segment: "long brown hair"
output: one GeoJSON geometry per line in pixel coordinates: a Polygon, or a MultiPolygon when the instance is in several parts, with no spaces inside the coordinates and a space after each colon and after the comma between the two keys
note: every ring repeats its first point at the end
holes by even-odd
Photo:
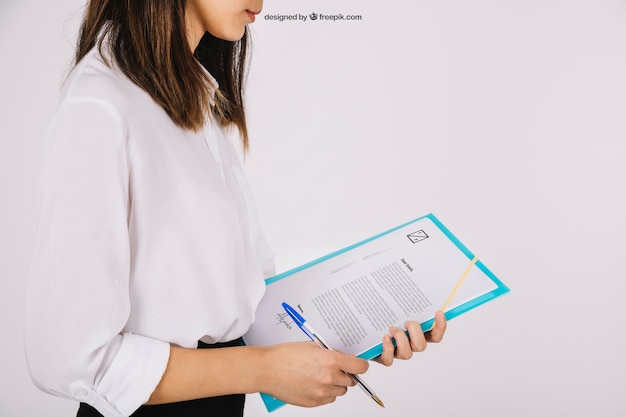
{"type": "Polygon", "coordinates": [[[201,129],[208,115],[213,115],[222,126],[237,126],[241,134],[244,150],[248,149],[248,136],[242,95],[249,38],[247,27],[241,40],[233,42],[220,39],[206,33],[193,53],[189,48],[185,23],[186,0],[89,0],[79,35],[75,57],[76,64],[96,45],[102,54],[103,40],[108,35],[111,53],[122,72],[147,93],[165,110],[175,124],[186,129],[197,130],[201,129]],[[202,67],[206,69],[218,82],[218,90],[202,67]]]}

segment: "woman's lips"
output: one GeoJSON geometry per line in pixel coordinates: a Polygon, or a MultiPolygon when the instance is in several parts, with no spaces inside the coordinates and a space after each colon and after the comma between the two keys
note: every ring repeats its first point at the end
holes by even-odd
{"type": "Polygon", "coordinates": [[[246,10],[246,12],[252,24],[255,21],[256,17],[260,12],[260,11],[261,10],[257,11],[246,10]]]}

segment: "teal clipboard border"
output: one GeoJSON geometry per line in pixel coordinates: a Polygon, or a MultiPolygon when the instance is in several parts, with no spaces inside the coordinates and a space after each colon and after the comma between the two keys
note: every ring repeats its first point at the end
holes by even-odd
{"type": "MultiPolygon", "coordinates": [[[[273,283],[339,255],[419,221],[427,218],[431,220],[444,234],[470,261],[474,259],[475,255],[432,213],[415,219],[334,252],[265,280],[267,286],[273,283]]],[[[489,278],[494,282],[496,288],[491,291],[449,310],[445,313],[446,319],[450,320],[487,302],[510,292],[510,289],[479,259],[475,265],[489,278]]],[[[261,393],[262,399],[268,411],[271,412],[285,405],[285,403],[265,393],[261,393]]],[[[362,353],[358,356],[364,359],[369,360],[379,356],[382,352],[382,343],[362,353]]],[[[434,319],[431,319],[421,324],[422,330],[426,331],[432,327],[434,319]]]]}

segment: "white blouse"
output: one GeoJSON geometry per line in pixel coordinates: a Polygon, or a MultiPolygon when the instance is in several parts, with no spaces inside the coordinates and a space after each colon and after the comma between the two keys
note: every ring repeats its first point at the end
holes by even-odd
{"type": "Polygon", "coordinates": [[[128,416],[147,400],[159,382],[168,361],[170,344],[191,348],[200,340],[211,343],[236,339],[244,334],[254,319],[255,309],[265,290],[264,278],[274,273],[272,255],[260,231],[256,209],[235,148],[222,129],[209,121],[200,133],[177,128],[162,108],[117,70],[106,65],[95,49],[82,60],[67,81],[57,113],[46,135],[46,159],[41,178],[39,224],[31,272],[27,286],[25,342],[28,365],[35,384],[44,391],[92,405],[105,416],[128,416]]]}

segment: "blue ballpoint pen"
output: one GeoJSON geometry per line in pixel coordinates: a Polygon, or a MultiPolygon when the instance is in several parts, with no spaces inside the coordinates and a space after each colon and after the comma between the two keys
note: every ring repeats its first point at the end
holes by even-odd
{"type": "MultiPolygon", "coordinates": [[[[323,339],[319,333],[315,331],[297,311],[287,303],[283,302],[282,305],[284,309],[293,320],[305,334],[319,346],[324,349],[333,350],[323,339]]],[[[380,406],[384,407],[383,403],[369,386],[360,378],[356,375],[346,372],[345,372],[356,384],[380,406]]]]}

